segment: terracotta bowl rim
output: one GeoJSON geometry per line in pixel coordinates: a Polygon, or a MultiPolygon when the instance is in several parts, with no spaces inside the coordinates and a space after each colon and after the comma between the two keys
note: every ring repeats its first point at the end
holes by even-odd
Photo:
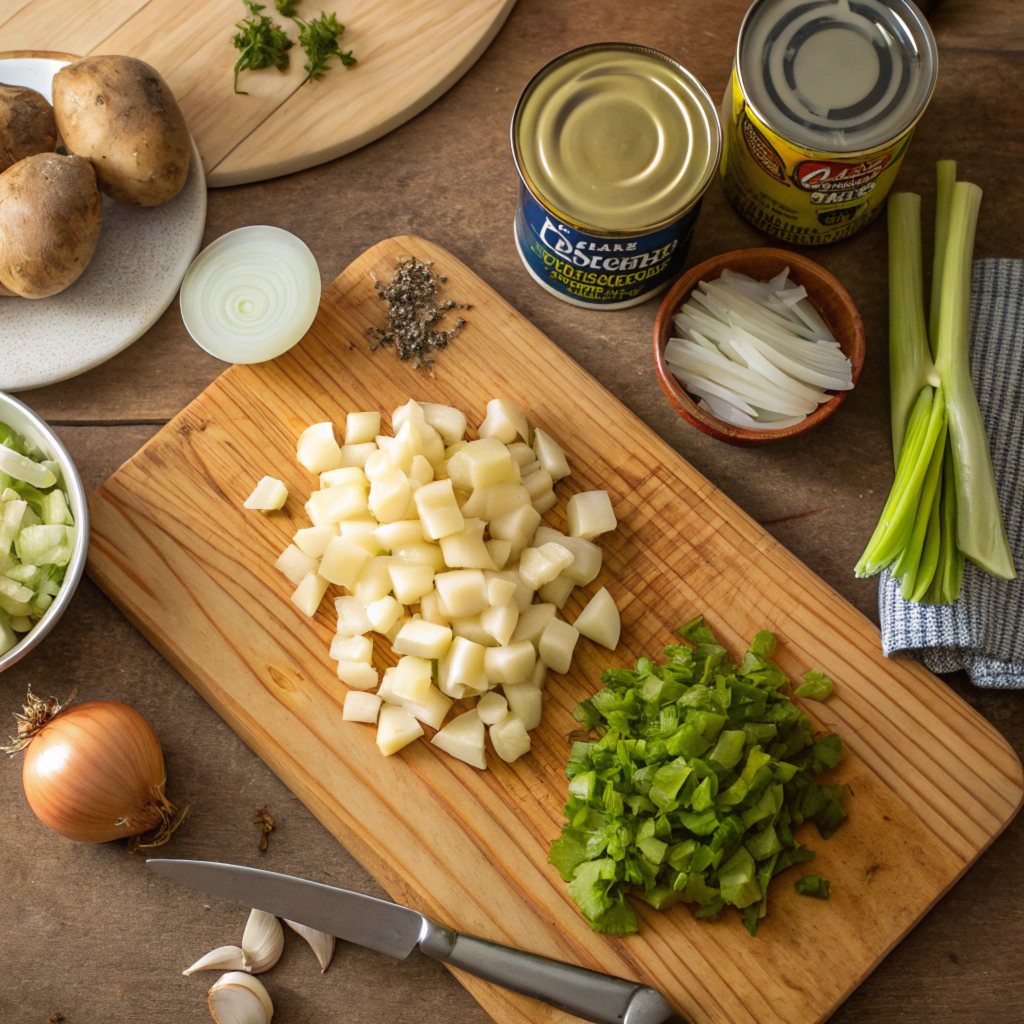
{"type": "Polygon", "coordinates": [[[856,384],[862,372],[865,355],[865,335],[863,321],[851,296],[837,278],[819,264],[801,254],[771,246],[761,246],[734,250],[714,256],[689,269],[673,284],[661,303],[654,325],[654,359],[657,375],[668,400],[682,418],[709,436],[733,445],[752,446],[800,436],[814,429],[831,417],[849,392],[839,392],[798,424],[778,431],[758,431],[728,424],[700,408],[671,373],[664,359],[664,350],[669,340],[673,317],[700,280],[717,278],[724,268],[732,268],[755,257],[771,256],[790,266],[792,280],[807,285],[804,274],[816,278],[816,292],[829,291],[838,301],[844,312],[840,319],[826,316],[817,301],[811,300],[840,343],[841,349],[851,360],[852,380],[856,384]]]}

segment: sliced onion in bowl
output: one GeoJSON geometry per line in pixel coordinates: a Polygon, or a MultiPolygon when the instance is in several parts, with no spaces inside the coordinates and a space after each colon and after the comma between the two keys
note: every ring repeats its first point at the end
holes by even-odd
{"type": "Polygon", "coordinates": [[[321,289],[318,266],[308,246],[289,231],[269,226],[249,226],[229,232],[210,244],[195,258],[182,283],[180,301],[183,322],[193,339],[207,352],[231,363],[256,363],[272,359],[286,352],[303,338],[317,314],[321,289]]]}

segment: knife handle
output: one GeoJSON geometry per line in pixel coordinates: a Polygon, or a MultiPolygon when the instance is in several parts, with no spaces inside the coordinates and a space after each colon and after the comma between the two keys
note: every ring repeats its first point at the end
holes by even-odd
{"type": "Polygon", "coordinates": [[[454,931],[427,919],[419,947],[426,954],[445,963],[500,986],[542,1001],[595,1024],[688,1024],[658,991],[650,987],[454,931]]]}

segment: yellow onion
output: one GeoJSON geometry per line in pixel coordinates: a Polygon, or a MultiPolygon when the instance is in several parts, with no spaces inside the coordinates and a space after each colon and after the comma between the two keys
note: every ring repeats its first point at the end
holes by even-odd
{"type": "Polygon", "coordinates": [[[179,814],[164,796],[166,773],[160,742],[148,721],[130,706],[110,700],[89,702],[67,709],[72,697],[62,705],[53,698],[44,701],[29,692],[23,714],[14,716],[18,719],[18,739],[3,749],[10,753],[24,749],[23,784],[29,804],[38,818],[56,832],[74,841],[96,843],[132,836],[131,849],[162,845],[179,825],[188,809],[179,814]],[[148,832],[154,833],[145,843],[137,837],[148,832]]]}

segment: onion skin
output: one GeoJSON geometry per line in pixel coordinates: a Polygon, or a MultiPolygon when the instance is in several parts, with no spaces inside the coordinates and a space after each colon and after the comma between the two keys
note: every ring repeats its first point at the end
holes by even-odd
{"type": "Polygon", "coordinates": [[[160,742],[148,721],[130,706],[115,701],[95,701],[78,705],[60,713],[34,736],[26,749],[23,767],[23,784],[28,801],[37,818],[61,835],[78,842],[97,843],[133,836],[158,828],[165,820],[163,789],[167,777],[160,742]]]}

